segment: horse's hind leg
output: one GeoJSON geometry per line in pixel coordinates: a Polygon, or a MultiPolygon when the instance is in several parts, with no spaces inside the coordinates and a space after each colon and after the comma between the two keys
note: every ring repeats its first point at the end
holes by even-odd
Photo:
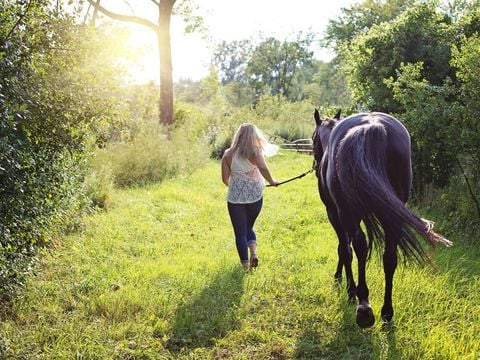
{"type": "Polygon", "coordinates": [[[342,280],[342,276],[343,264],[341,260],[341,256],[340,252],[341,250],[340,243],[337,250],[338,258],[338,260],[337,267],[334,275],[335,283],[340,284],[342,280]]]}
{"type": "Polygon", "coordinates": [[[366,271],[367,251],[368,253],[366,238],[358,223],[355,229],[350,233],[353,238],[353,245],[358,261],[358,282],[356,291],[359,302],[357,309],[356,321],[358,326],[362,328],[365,328],[373,326],[375,319],[372,308],[369,302],[369,290],[366,281],[366,271]]]}
{"type": "Polygon", "coordinates": [[[346,285],[347,289],[348,298],[350,302],[355,302],[357,289],[355,283],[352,270],[352,259],[353,261],[352,250],[348,239],[345,235],[345,237],[339,238],[339,246],[338,250],[339,256],[339,261],[337,267],[337,273],[340,267],[340,277],[341,275],[342,264],[345,268],[345,271],[347,283],[346,285]]]}
{"type": "Polygon", "coordinates": [[[337,235],[339,242],[337,250],[338,256],[338,261],[336,270],[334,277],[336,283],[340,283],[342,279],[342,272],[344,265],[347,279],[347,290],[350,302],[355,300],[356,294],[356,288],[351,268],[352,258],[353,258],[349,240],[347,234],[342,225],[339,219],[339,216],[335,207],[329,206],[327,208],[327,215],[337,235]]]}
{"type": "Polygon", "coordinates": [[[383,264],[385,276],[385,288],[384,303],[381,312],[382,319],[385,321],[391,321],[393,317],[394,313],[392,302],[393,279],[397,264],[397,240],[395,236],[390,232],[386,230],[385,233],[385,251],[383,255],[383,264]]]}

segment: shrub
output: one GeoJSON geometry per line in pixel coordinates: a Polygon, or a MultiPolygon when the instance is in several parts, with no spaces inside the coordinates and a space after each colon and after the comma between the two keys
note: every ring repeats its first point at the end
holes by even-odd
{"type": "MultiPolygon", "coordinates": [[[[23,158],[19,157],[14,165],[6,168],[1,177],[0,192],[2,199],[0,210],[2,221],[0,225],[0,299],[8,299],[18,285],[22,284],[25,275],[30,269],[38,248],[48,242],[57,229],[64,229],[75,221],[75,214],[81,202],[81,195],[78,191],[81,181],[81,173],[78,159],[67,152],[57,153],[28,148],[19,148],[14,150],[15,153],[23,153],[23,158]]],[[[1,166],[10,159],[2,157],[1,166]]]]}
{"type": "Polygon", "coordinates": [[[95,170],[90,171],[90,173],[85,176],[83,187],[85,196],[88,202],[85,206],[90,206],[94,208],[99,208],[107,210],[109,205],[110,195],[113,188],[113,180],[112,171],[108,164],[99,164],[95,170]]]}
{"type": "Polygon", "coordinates": [[[175,122],[170,130],[163,128],[154,119],[146,120],[132,137],[117,143],[109,144],[104,148],[98,149],[92,162],[93,174],[102,174],[106,178],[96,185],[101,189],[91,189],[90,194],[102,193],[101,188],[108,190],[105,184],[108,175],[105,171],[105,166],[109,169],[114,184],[118,186],[131,186],[162,181],[180,173],[187,173],[200,166],[208,159],[211,152],[211,147],[208,141],[206,120],[199,112],[182,104],[177,104],[175,115],[175,122]]]}
{"type": "Polygon", "coordinates": [[[31,267],[33,259],[39,248],[47,243],[58,232],[73,224],[83,203],[81,187],[85,170],[84,162],[87,149],[86,137],[98,124],[102,125],[110,119],[121,119],[121,104],[108,96],[115,77],[103,73],[107,67],[99,63],[101,48],[99,44],[102,34],[91,34],[89,28],[75,24],[74,15],[62,11],[60,3],[54,8],[47,2],[30,2],[6,0],[0,6],[0,133],[0,270],[0,302],[9,298],[17,286],[23,283],[24,277],[31,267]]]}
{"type": "MultiPolygon", "coordinates": [[[[450,232],[462,233],[466,242],[471,242],[478,243],[478,235],[480,231],[479,221],[480,217],[470,190],[467,185],[465,179],[462,175],[456,175],[451,178],[448,186],[438,191],[432,202],[429,204],[429,208],[436,212],[446,225],[450,232]]],[[[470,184],[473,195],[478,200],[480,192],[480,185],[470,180],[470,184]]]]}

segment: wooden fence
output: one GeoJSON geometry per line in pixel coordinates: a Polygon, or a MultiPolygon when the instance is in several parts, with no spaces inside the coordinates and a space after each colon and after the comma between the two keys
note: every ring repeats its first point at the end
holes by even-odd
{"type": "Polygon", "coordinates": [[[309,154],[309,155],[313,154],[313,143],[311,139],[299,139],[286,143],[280,144],[280,147],[287,150],[295,151],[301,153],[309,154]]]}

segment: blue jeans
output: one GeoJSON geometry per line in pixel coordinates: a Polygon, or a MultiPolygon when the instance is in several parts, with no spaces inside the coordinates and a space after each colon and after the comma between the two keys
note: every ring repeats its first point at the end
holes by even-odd
{"type": "Polygon", "coordinates": [[[248,261],[248,245],[252,243],[256,243],[256,236],[253,228],[255,221],[261,210],[263,203],[263,198],[256,202],[244,204],[236,204],[227,202],[227,206],[235,234],[236,246],[241,261],[248,261]]]}

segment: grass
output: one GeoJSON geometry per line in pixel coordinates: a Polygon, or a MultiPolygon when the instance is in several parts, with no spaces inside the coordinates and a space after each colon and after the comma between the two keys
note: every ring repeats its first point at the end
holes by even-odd
{"type": "MultiPolygon", "coordinates": [[[[256,226],[259,245],[260,267],[255,271],[245,274],[239,264],[225,202],[226,188],[220,183],[219,162],[212,161],[188,177],[130,190],[115,190],[109,210],[86,218],[82,230],[64,239],[53,249],[45,253],[25,287],[9,309],[1,309],[0,340],[0,357],[11,359],[362,359],[480,359],[480,274],[479,251],[457,243],[451,249],[438,249],[434,255],[439,269],[401,266],[395,277],[394,297],[395,321],[387,327],[379,321],[369,330],[360,330],[355,323],[354,306],[348,304],[345,291],[333,285],[333,274],[336,264],[336,238],[318,197],[314,175],[274,188],[266,188],[264,206],[256,226]]],[[[284,153],[269,160],[274,177],[281,180],[306,171],[311,164],[311,157],[284,153]]],[[[383,297],[383,272],[378,258],[374,256],[367,269],[371,301],[378,319],[383,297]]]]}

